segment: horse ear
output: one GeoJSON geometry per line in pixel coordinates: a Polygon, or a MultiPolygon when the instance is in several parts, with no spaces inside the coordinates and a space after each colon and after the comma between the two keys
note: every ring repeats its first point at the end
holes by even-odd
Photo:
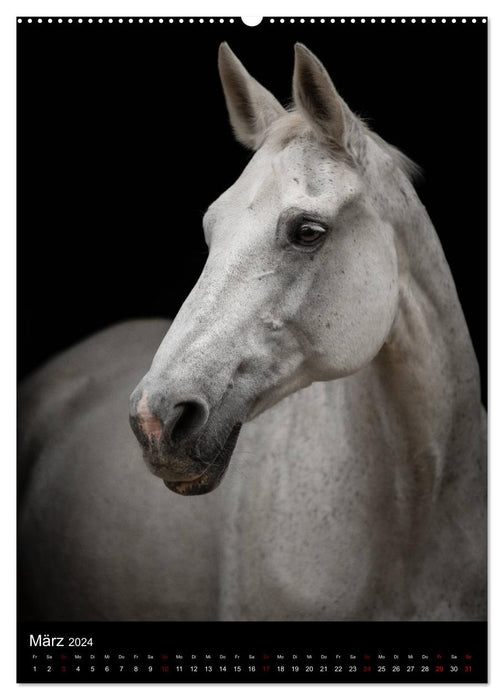
{"type": "Polygon", "coordinates": [[[294,103],[299,110],[311,124],[322,139],[338,149],[353,151],[350,141],[357,131],[361,132],[360,123],[337,92],[326,70],[318,58],[301,43],[296,43],[295,48],[295,63],[293,83],[293,91],[294,103]]]}
{"type": "Polygon", "coordinates": [[[237,140],[244,145],[256,151],[262,143],[268,126],[286,112],[274,96],[250,75],[225,41],[219,48],[219,58],[218,63],[220,76],[230,119],[237,140]]]}

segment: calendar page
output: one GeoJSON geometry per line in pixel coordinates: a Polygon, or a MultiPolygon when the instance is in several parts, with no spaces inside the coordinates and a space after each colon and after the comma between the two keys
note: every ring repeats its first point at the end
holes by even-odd
{"type": "Polygon", "coordinates": [[[307,683],[485,683],[487,679],[486,440],[487,19],[483,17],[282,17],[24,16],[17,18],[18,338],[19,405],[18,494],[18,681],[22,683],[307,683]]]}

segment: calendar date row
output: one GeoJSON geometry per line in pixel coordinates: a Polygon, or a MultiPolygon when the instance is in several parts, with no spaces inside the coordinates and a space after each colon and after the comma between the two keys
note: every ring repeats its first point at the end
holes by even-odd
{"type": "Polygon", "coordinates": [[[263,674],[267,673],[276,674],[303,674],[390,673],[416,673],[425,674],[429,673],[446,674],[472,673],[472,665],[462,664],[437,665],[417,664],[408,664],[404,665],[394,664],[362,665],[350,664],[251,664],[247,665],[209,664],[202,665],[196,664],[180,664],[176,665],[160,664],[120,664],[73,664],[69,665],[45,664],[33,664],[31,668],[32,673],[63,673],[79,674],[96,673],[100,674],[115,673],[136,674],[140,673],[171,674],[263,674]]]}

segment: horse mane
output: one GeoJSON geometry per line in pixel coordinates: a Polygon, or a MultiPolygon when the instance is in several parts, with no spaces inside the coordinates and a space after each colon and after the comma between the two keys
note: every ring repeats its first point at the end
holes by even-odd
{"type": "Polygon", "coordinates": [[[363,126],[367,135],[384,151],[389,155],[396,166],[412,183],[422,176],[422,168],[416,162],[411,159],[396,147],[387,142],[375,132],[371,130],[368,126],[363,123],[363,126]]]}
{"type": "MultiPolygon", "coordinates": [[[[294,139],[300,137],[315,137],[315,132],[304,116],[294,107],[286,109],[286,113],[274,121],[269,127],[266,133],[266,137],[277,143],[278,147],[282,150],[294,139]]],[[[389,158],[394,166],[413,182],[422,175],[422,168],[396,147],[387,142],[375,132],[371,130],[362,118],[352,114],[354,120],[353,129],[360,134],[361,140],[365,142],[366,136],[373,140],[389,158]]],[[[353,158],[358,161],[359,157],[353,158]]]]}

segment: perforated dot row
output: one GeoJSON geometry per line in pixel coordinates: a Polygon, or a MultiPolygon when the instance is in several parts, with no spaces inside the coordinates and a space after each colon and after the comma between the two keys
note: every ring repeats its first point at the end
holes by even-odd
{"type": "Polygon", "coordinates": [[[223,23],[227,22],[231,24],[235,23],[235,18],[146,18],[119,18],[116,17],[112,18],[39,18],[35,19],[29,18],[18,18],[16,22],[21,23],[26,22],[30,24],[48,22],[46,23],[71,24],[75,23],[82,24],[86,23],[111,24],[115,23],[122,24],[131,24],[135,23],[142,24],[153,24],[155,23],[162,24],[166,22],[170,24],[178,23],[182,24],[187,23],[191,24],[196,23],[202,24],[206,22],[211,24],[216,23],[223,23]]]}
{"type": "MultiPolygon", "coordinates": [[[[82,24],[86,23],[111,24],[115,23],[122,24],[144,23],[149,24],[177,23],[181,24],[186,23],[192,24],[196,23],[203,24],[207,22],[211,24],[216,23],[223,24],[227,22],[231,24],[235,23],[235,18],[125,18],[43,18],[17,18],[19,24],[25,22],[29,24],[36,23],[41,24],[45,22],[49,24],[55,23],[62,24],[82,24]]],[[[277,22],[281,24],[288,23],[293,24],[298,23],[303,24],[328,23],[332,24],[339,23],[344,24],[348,22],[352,24],[398,23],[403,24],[409,23],[414,24],[418,22],[422,24],[439,22],[443,24],[450,23],[454,24],[459,22],[463,24],[470,23],[474,24],[479,21],[484,24],[488,22],[486,18],[381,18],[306,18],[295,17],[291,18],[270,18],[268,23],[273,24],[277,22]]]]}
{"type": "Polygon", "coordinates": [[[418,23],[435,23],[438,21],[445,23],[450,22],[454,24],[458,22],[464,23],[476,23],[480,19],[482,23],[486,23],[486,18],[474,18],[469,19],[465,18],[373,18],[332,18],[328,19],[324,18],[291,18],[287,19],[281,18],[270,18],[269,21],[271,24],[278,22],[282,24],[288,22],[293,24],[297,22],[302,23],[309,23],[313,24],[318,22],[323,24],[327,22],[332,24],[339,23],[343,24],[347,22],[352,24],[359,23],[363,24],[368,23],[372,24],[379,23],[384,24],[388,22],[393,24],[398,23],[404,24],[409,23],[413,24],[418,23]]]}

